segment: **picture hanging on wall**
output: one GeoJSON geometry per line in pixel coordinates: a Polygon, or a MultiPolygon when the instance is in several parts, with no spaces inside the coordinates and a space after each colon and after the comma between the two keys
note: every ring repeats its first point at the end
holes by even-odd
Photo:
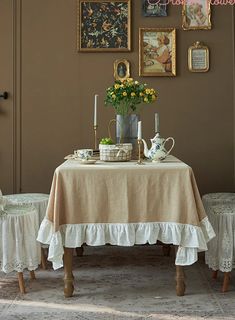
{"type": "Polygon", "coordinates": [[[125,80],[130,77],[130,62],[128,60],[124,59],[119,59],[114,61],[114,76],[115,80],[119,80],[121,81],[125,80]]]}
{"type": "Polygon", "coordinates": [[[184,3],[182,11],[183,22],[182,26],[184,30],[200,30],[207,29],[205,30],[211,29],[211,17],[210,0],[185,0],[184,3]]]}
{"type": "Polygon", "coordinates": [[[139,76],[176,76],[176,28],[140,28],[139,31],[139,76]]]}
{"type": "Polygon", "coordinates": [[[142,5],[143,15],[146,17],[166,17],[167,15],[167,0],[142,0],[142,5]]]}
{"type": "Polygon", "coordinates": [[[118,51],[118,52],[131,50],[131,0],[108,0],[104,1],[96,0],[78,0],[78,50],[81,51],[91,52],[118,51]]]}
{"type": "Polygon", "coordinates": [[[198,41],[196,41],[193,45],[189,47],[188,52],[188,65],[189,71],[194,72],[207,72],[209,69],[209,51],[208,47],[204,45],[198,41]]]}

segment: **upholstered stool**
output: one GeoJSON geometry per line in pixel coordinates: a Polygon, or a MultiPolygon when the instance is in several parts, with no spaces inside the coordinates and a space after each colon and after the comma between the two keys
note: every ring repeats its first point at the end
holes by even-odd
{"type": "Polygon", "coordinates": [[[3,196],[12,203],[19,204],[31,204],[35,206],[38,211],[39,217],[39,224],[40,224],[45,216],[48,203],[49,195],[45,194],[37,193],[24,193],[20,194],[15,194],[3,196]]]}
{"type": "Polygon", "coordinates": [[[23,274],[23,270],[27,268],[30,272],[31,279],[35,279],[34,270],[37,268],[41,261],[41,252],[40,245],[36,240],[39,227],[38,210],[31,205],[21,205],[7,204],[0,208],[0,270],[6,273],[17,271],[20,290],[21,293],[25,293],[25,288],[23,274]]]}
{"type": "MultiPolygon", "coordinates": [[[[8,195],[4,196],[7,200],[8,201],[15,204],[31,204],[37,209],[39,217],[39,226],[46,215],[46,211],[48,203],[49,196],[48,194],[36,193],[23,193],[21,194],[16,194],[8,195]]],[[[41,260],[42,268],[46,270],[46,258],[44,250],[46,246],[42,246],[41,255],[41,260]]]]}
{"type": "Polygon", "coordinates": [[[205,194],[202,198],[204,206],[206,207],[211,205],[212,204],[224,204],[231,203],[231,202],[235,203],[235,193],[208,193],[210,194],[205,194]]]}
{"type": "Polygon", "coordinates": [[[216,234],[216,237],[208,243],[208,250],[205,254],[205,261],[208,265],[213,271],[213,278],[216,279],[218,270],[224,272],[224,277],[222,289],[222,292],[226,292],[228,290],[230,275],[231,270],[235,267],[235,194],[231,193],[219,193],[217,194],[209,194],[202,197],[203,202],[206,212],[216,234]]]}

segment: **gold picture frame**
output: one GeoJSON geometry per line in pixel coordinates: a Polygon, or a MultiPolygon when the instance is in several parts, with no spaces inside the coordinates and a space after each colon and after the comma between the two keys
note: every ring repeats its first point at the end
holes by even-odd
{"type": "Polygon", "coordinates": [[[128,60],[124,59],[119,59],[114,61],[114,76],[115,80],[119,80],[121,81],[125,80],[130,77],[130,62],[128,60]]]}
{"type": "Polygon", "coordinates": [[[184,2],[182,10],[182,28],[185,30],[207,30],[211,29],[212,25],[211,24],[211,15],[210,0],[184,0],[184,2]]]}
{"type": "Polygon", "coordinates": [[[139,28],[139,76],[176,76],[176,28],[139,28]]]}
{"type": "Polygon", "coordinates": [[[188,52],[188,65],[189,71],[194,72],[207,72],[209,69],[209,48],[198,41],[193,44],[193,45],[189,47],[188,52]]]}
{"type": "Polygon", "coordinates": [[[131,51],[131,0],[77,0],[77,47],[78,51],[85,52],[122,52],[131,51]]]}

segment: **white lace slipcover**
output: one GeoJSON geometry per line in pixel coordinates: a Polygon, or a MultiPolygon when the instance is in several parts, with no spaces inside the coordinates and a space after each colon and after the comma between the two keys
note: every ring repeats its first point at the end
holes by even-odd
{"type": "Polygon", "coordinates": [[[205,255],[205,260],[209,267],[215,270],[219,270],[223,272],[230,272],[235,266],[235,193],[216,193],[204,195],[202,199],[209,219],[217,236],[208,243],[208,250],[205,255]]]}
{"type": "Polygon", "coordinates": [[[47,205],[48,203],[49,195],[45,194],[37,193],[24,193],[20,194],[15,194],[3,196],[8,200],[8,202],[16,204],[30,204],[34,206],[37,209],[39,217],[39,225],[40,225],[46,214],[47,205]]]}
{"type": "Polygon", "coordinates": [[[41,250],[40,245],[36,240],[39,227],[38,211],[31,205],[18,205],[8,204],[1,207],[0,210],[0,270],[6,273],[13,271],[21,272],[26,268],[31,271],[37,268],[41,261],[41,250]]]}

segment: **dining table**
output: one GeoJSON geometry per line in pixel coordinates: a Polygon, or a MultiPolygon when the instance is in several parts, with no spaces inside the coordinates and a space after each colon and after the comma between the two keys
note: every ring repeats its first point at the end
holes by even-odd
{"type": "Polygon", "coordinates": [[[198,252],[207,250],[207,244],[215,235],[204,209],[192,168],[185,163],[170,154],[162,162],[152,162],[148,160],[144,160],[142,165],[138,165],[137,161],[119,162],[105,162],[101,161],[83,162],[76,159],[68,159],[55,169],[49,199],[46,216],[42,222],[39,231],[37,240],[49,246],[48,259],[52,264],[54,269],[64,267],[64,297],[72,297],[74,290],[74,279],[72,267],[73,252],[75,248],[81,247],[85,244],[89,246],[113,245],[118,246],[131,246],[143,244],[155,244],[159,241],[164,244],[173,244],[176,248],[175,260],[176,270],[176,294],[182,296],[185,292],[184,266],[193,265],[198,259],[198,252]]]}

